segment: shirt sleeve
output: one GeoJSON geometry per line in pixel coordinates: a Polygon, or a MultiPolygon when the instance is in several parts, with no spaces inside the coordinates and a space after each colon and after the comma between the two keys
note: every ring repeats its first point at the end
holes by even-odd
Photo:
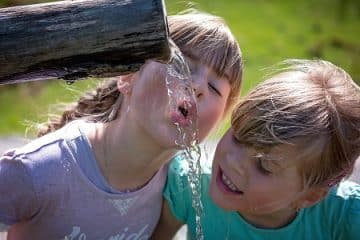
{"type": "Polygon", "coordinates": [[[171,161],[168,171],[167,181],[163,193],[163,195],[167,202],[174,216],[180,221],[186,223],[190,213],[191,209],[191,192],[190,187],[188,181],[188,166],[186,160],[179,156],[174,157],[171,161]]]}
{"type": "Polygon", "coordinates": [[[29,218],[35,214],[36,209],[35,207],[36,197],[31,177],[30,176],[23,161],[25,157],[24,155],[17,156],[14,151],[9,151],[0,157],[0,224],[9,225],[29,218]]]}

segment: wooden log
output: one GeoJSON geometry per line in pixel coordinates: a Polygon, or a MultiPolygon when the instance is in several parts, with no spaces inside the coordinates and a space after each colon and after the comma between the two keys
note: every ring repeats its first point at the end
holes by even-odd
{"type": "Polygon", "coordinates": [[[0,9],[0,84],[59,78],[74,80],[91,76],[104,77],[117,75],[138,70],[146,59],[157,59],[161,61],[167,61],[170,56],[165,6],[163,0],[78,0],[74,1],[65,1],[4,8],[0,9]]]}

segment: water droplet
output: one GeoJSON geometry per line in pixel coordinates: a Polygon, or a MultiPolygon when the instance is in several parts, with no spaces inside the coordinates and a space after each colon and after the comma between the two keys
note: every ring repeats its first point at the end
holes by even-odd
{"type": "Polygon", "coordinates": [[[66,80],[66,84],[69,85],[71,85],[75,83],[75,80],[66,80]]]}

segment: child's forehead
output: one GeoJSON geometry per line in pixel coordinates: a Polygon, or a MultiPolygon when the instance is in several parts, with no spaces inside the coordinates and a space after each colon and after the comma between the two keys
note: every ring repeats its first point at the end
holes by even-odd
{"type": "Polygon", "coordinates": [[[270,161],[277,162],[278,165],[283,166],[287,164],[288,163],[292,162],[298,158],[299,158],[299,153],[298,148],[292,145],[285,144],[281,144],[268,148],[263,154],[263,158],[270,161]]]}
{"type": "Polygon", "coordinates": [[[198,48],[194,47],[187,47],[187,51],[184,51],[184,53],[185,57],[189,58],[194,61],[195,61],[205,64],[208,62],[204,59],[204,55],[198,48]]]}
{"type": "MultiPolygon", "coordinates": [[[[215,74],[219,76],[219,77],[223,77],[227,80],[230,81],[231,72],[231,68],[227,67],[222,75],[223,76],[220,76],[220,73],[218,72],[214,62],[216,61],[207,59],[201,51],[195,48],[194,50],[188,52],[184,52],[185,57],[188,58],[197,63],[202,64],[206,66],[212,70],[215,74]]],[[[214,52],[214,56],[211,58],[215,58],[213,59],[220,58],[215,56],[216,55],[214,52]]]]}

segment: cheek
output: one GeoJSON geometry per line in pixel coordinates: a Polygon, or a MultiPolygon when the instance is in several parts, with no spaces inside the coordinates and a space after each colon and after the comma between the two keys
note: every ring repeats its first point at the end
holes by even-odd
{"type": "Polygon", "coordinates": [[[250,179],[251,185],[248,186],[249,192],[247,192],[248,196],[248,204],[250,204],[252,209],[263,213],[275,211],[282,208],[287,207],[294,201],[296,196],[296,192],[293,187],[289,187],[286,183],[290,179],[278,179],[276,180],[262,177],[258,174],[250,179]]]}
{"type": "Polygon", "coordinates": [[[167,89],[165,81],[165,79],[161,78],[154,79],[154,78],[149,79],[146,78],[142,79],[138,79],[143,81],[138,85],[135,88],[132,93],[133,97],[140,106],[141,104],[143,108],[151,106],[158,107],[168,103],[169,102],[169,98],[167,93],[167,89]]]}
{"type": "Polygon", "coordinates": [[[233,149],[229,148],[229,144],[228,139],[226,134],[218,143],[215,150],[213,161],[213,169],[214,171],[218,171],[218,168],[217,170],[219,163],[225,164],[224,163],[228,164],[227,163],[227,156],[231,155],[232,150],[233,149]]]}
{"type": "Polygon", "coordinates": [[[207,104],[205,105],[203,104],[198,106],[198,117],[199,135],[201,139],[201,140],[207,136],[210,132],[221,120],[223,115],[223,111],[224,109],[222,105],[215,105],[207,104]]]}

